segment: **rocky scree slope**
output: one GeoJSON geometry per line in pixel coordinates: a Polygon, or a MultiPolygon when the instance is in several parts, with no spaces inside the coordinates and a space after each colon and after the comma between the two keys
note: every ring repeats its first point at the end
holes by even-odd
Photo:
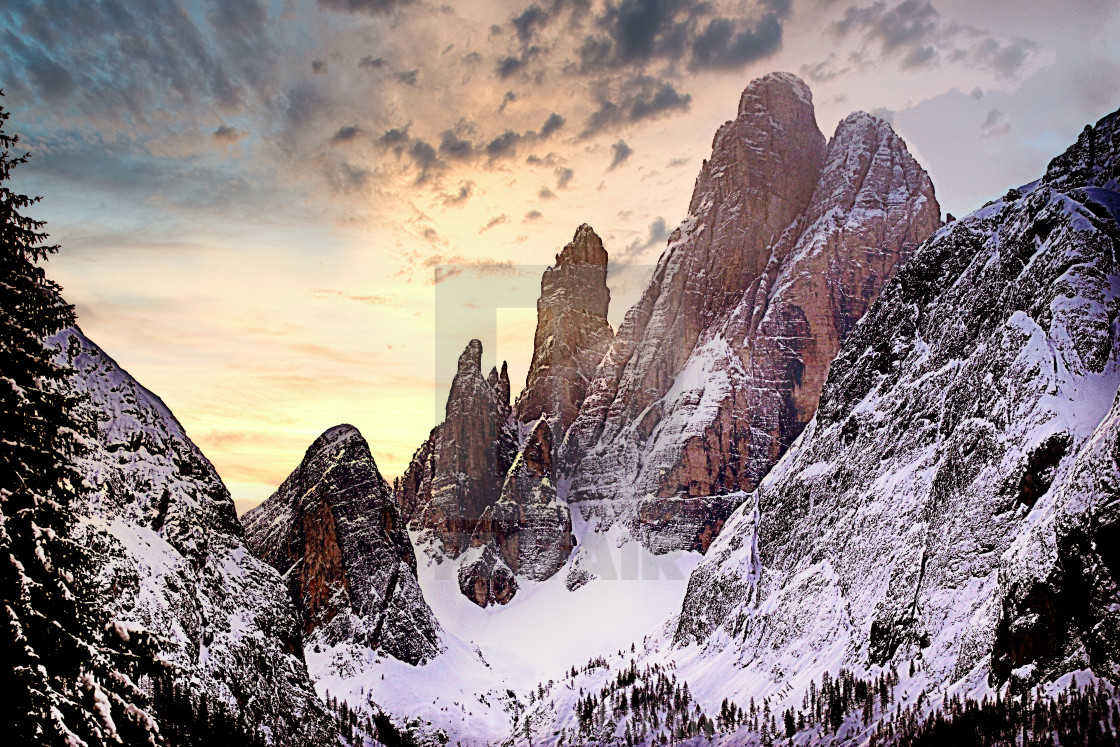
{"type": "Polygon", "coordinates": [[[568,502],[584,502],[584,511],[608,523],[621,516],[652,551],[705,550],[735,504],[732,493],[754,488],[812,417],[832,358],[884,284],[915,247],[941,224],[931,181],[887,123],[860,112],[843,120],[828,145],[817,127],[809,88],[796,76],[776,72],[752,82],[743,93],[736,119],[721,127],[697,179],[687,218],[672,235],[642,299],[629,311],[590,386],[585,402],[559,449],[562,474],[572,479],[568,502]]]}
{"type": "Polygon", "coordinates": [[[174,665],[178,682],[189,691],[202,691],[268,733],[273,744],[336,745],[337,729],[315,694],[304,662],[300,626],[278,573],[248,553],[230,494],[212,467],[161,400],[142,386],[76,327],[51,336],[60,360],[74,369],[68,384],[76,393],[88,396],[80,412],[96,422],[96,440],[79,465],[91,488],[89,505],[82,507],[81,540],[103,558],[104,603],[120,623],[148,630],[162,641],[160,655],[174,665]]]}
{"type": "Polygon", "coordinates": [[[1037,181],[940,230],[915,253],[848,338],[832,367],[816,415],[799,440],[732,518],[690,580],[673,641],[701,661],[723,661],[726,671],[744,671],[757,696],[844,666],[857,672],[914,659],[932,688],[960,682],[978,688],[1008,683],[1017,689],[1086,668],[1115,682],[1120,674],[1117,537],[1120,530],[1117,403],[1120,364],[1120,112],[1090,127],[1037,181]]]}
{"type": "Polygon", "coordinates": [[[441,652],[440,629],[416,579],[416,558],[406,529],[388,485],[379,472],[366,441],[354,426],[340,425],[326,431],[309,447],[300,465],[268,500],[244,515],[246,542],[254,554],[284,575],[309,643],[323,642],[327,647],[345,641],[382,651],[411,665],[426,662],[441,652]]]}

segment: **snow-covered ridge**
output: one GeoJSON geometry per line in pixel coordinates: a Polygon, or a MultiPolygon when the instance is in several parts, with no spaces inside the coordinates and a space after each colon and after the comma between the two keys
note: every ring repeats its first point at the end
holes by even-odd
{"type": "Polygon", "coordinates": [[[59,349],[59,358],[75,369],[68,382],[76,393],[87,396],[80,413],[96,422],[96,439],[79,465],[91,488],[82,523],[83,540],[107,560],[102,577],[106,602],[117,621],[149,630],[163,642],[160,654],[176,666],[181,684],[203,690],[252,723],[261,725],[279,743],[330,744],[334,728],[315,694],[303,659],[300,630],[279,575],[247,551],[231,497],[212,467],[159,398],[143,387],[75,327],[54,335],[49,341],[59,349]]]}

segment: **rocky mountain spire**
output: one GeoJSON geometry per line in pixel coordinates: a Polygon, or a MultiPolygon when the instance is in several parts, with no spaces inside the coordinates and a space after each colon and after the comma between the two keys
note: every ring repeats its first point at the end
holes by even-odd
{"type": "Polygon", "coordinates": [[[561,446],[562,469],[573,478],[569,501],[602,499],[631,501],[633,529],[652,550],[705,549],[735,501],[718,497],[755,486],[811,418],[832,357],[883,284],[913,248],[940,224],[931,182],[887,124],[862,113],[844,119],[828,146],[817,127],[809,88],[795,76],[778,72],[752,82],[742,95],[737,118],[717,131],[711,158],[702,165],[687,217],[673,234],[643,297],[630,311],[596,373],[583,406],[561,446]]]}
{"type": "Polygon", "coordinates": [[[243,516],[246,540],[253,553],[284,574],[304,624],[305,634],[331,645],[346,640],[380,650],[412,665],[432,658],[440,651],[439,626],[424,598],[416,578],[416,557],[388,485],[379,473],[366,441],[354,426],[342,425],[327,430],[309,448],[301,464],[269,499],[243,516]]]}
{"type": "Polygon", "coordinates": [[[482,344],[472,339],[460,356],[446,405],[445,420],[433,430],[427,442],[419,449],[398,485],[396,503],[411,510],[412,525],[438,540],[442,553],[456,558],[468,545],[476,525],[486,508],[498,500],[506,473],[517,452],[516,434],[510,423],[509,378],[505,363],[500,372],[491,372],[490,381],[481,373],[482,344]]]}
{"type": "Polygon", "coordinates": [[[534,352],[524,389],[515,406],[518,421],[530,423],[544,416],[551,419],[557,442],[577,416],[586,395],[588,385],[613,336],[607,317],[610,293],[606,284],[607,254],[600,239],[589,225],[583,224],[577,229],[573,238],[556,256],[555,264],[544,272],[537,307],[538,318],[534,339],[534,352]]]}

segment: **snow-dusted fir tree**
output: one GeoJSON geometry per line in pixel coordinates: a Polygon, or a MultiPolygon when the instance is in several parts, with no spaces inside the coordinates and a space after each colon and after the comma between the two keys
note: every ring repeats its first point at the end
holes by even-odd
{"type": "Polygon", "coordinates": [[[129,633],[109,625],[104,609],[95,599],[91,556],[72,539],[73,509],[84,483],[73,462],[83,447],[83,429],[73,415],[74,398],[65,385],[66,370],[53,361],[55,353],[43,340],[74,321],[74,311],[38,265],[58,248],[47,244],[44,224],[21,213],[39,198],[16,193],[10,187],[11,170],[29,157],[14,151],[18,138],[4,131],[9,114],[0,105],[0,442],[0,712],[0,742],[16,745],[90,745],[158,743],[154,725],[143,708],[145,699],[130,680],[142,659],[127,654],[129,633]]]}

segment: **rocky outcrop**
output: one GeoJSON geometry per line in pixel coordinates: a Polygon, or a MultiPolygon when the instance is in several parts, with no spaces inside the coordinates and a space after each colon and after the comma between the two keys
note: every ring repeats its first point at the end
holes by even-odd
{"type": "Polygon", "coordinates": [[[96,436],[79,465],[90,487],[78,535],[104,562],[99,583],[106,595],[104,602],[115,620],[150,631],[160,642],[159,655],[173,666],[177,683],[191,693],[205,692],[243,723],[256,725],[277,744],[334,745],[339,741],[335,725],[316,696],[305,665],[300,624],[278,572],[248,553],[231,496],[215,471],[162,401],[141,385],[75,327],[54,335],[49,342],[59,349],[59,361],[74,369],[66,384],[80,399],[79,411],[96,425],[96,436]]]}
{"type": "Polygon", "coordinates": [[[309,639],[331,646],[344,640],[384,652],[411,665],[426,662],[440,652],[439,626],[425,600],[416,578],[416,558],[404,524],[387,483],[379,473],[366,441],[354,426],[340,425],[325,432],[310,446],[301,464],[269,499],[243,516],[247,542],[253,553],[283,574],[309,639]]]}
{"type": "Polygon", "coordinates": [[[481,372],[482,345],[478,340],[472,340],[461,355],[448,398],[445,420],[433,430],[429,439],[417,452],[398,486],[396,505],[412,508],[411,525],[437,541],[441,552],[448,557],[458,557],[468,546],[477,524],[486,508],[498,500],[505,477],[517,452],[516,432],[510,421],[509,381],[505,363],[500,374],[492,372],[492,383],[481,372]]]}
{"type": "Polygon", "coordinates": [[[1116,543],[1120,465],[1116,395],[1120,384],[1120,196],[1116,164],[1120,161],[1120,116],[1117,112],[1086,131],[1075,146],[1052,162],[1045,177],[941,229],[918,249],[846,340],[829,373],[816,415],[797,443],[732,517],[691,579],[676,630],[676,641],[717,669],[716,659],[742,669],[755,697],[840,666],[864,673],[872,666],[919,660],[922,688],[944,691],[953,683],[1032,685],[1085,668],[1113,680],[1119,675],[1116,543]]]}
{"type": "Polygon", "coordinates": [[[507,604],[519,588],[512,570],[503,562],[493,544],[487,544],[470,549],[465,555],[457,573],[459,588],[461,593],[480,607],[485,607],[491,604],[507,604]]]}
{"type": "Polygon", "coordinates": [[[507,475],[500,499],[485,510],[471,539],[471,548],[483,548],[484,552],[461,566],[459,573],[460,586],[470,590],[467,596],[484,607],[492,602],[507,603],[517,589],[504,581],[507,572],[536,581],[548,579],[565,565],[574,544],[570,510],[564,502],[557,500],[552,459],[552,432],[549,421],[542,418],[537,423],[507,475]],[[508,593],[494,594],[494,589],[510,589],[508,593]],[[490,578],[496,571],[500,579],[490,578]]]}
{"type": "Polygon", "coordinates": [[[537,323],[534,339],[534,351],[524,390],[518,398],[515,408],[518,420],[523,423],[532,423],[545,416],[550,420],[555,442],[559,442],[579,412],[595,372],[613,337],[613,332],[607,320],[610,293],[606,283],[608,257],[601,240],[589,225],[583,224],[577,229],[573,238],[556,257],[556,263],[544,272],[537,307],[537,323]]]}
{"type": "Polygon", "coordinates": [[[755,81],[743,92],[737,118],[721,127],[696,183],[688,217],[672,235],[642,299],[630,310],[595,375],[581,411],[565,437],[561,450],[562,471],[572,479],[568,500],[595,514],[595,501],[629,501],[633,532],[655,553],[685,548],[705,551],[736,503],[726,496],[753,489],[812,418],[832,358],[884,284],[915,247],[940,225],[939,209],[929,179],[888,124],[860,112],[842,121],[828,146],[816,125],[810,91],[795,75],[775,73],[755,81]]]}

